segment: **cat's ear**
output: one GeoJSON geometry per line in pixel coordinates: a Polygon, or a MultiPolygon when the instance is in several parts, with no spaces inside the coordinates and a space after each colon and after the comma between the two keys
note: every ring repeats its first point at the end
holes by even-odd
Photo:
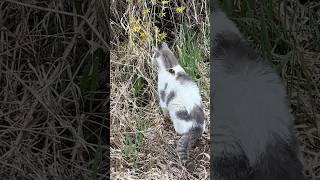
{"type": "Polygon", "coordinates": [[[158,58],[160,55],[160,51],[158,49],[154,49],[153,52],[153,58],[158,58]]]}
{"type": "Polygon", "coordinates": [[[167,44],[164,42],[162,42],[159,46],[159,50],[168,49],[169,49],[167,44]]]}
{"type": "Polygon", "coordinates": [[[162,48],[168,49],[168,47],[167,43],[163,42],[162,44],[162,48]]]}
{"type": "Polygon", "coordinates": [[[158,67],[158,64],[156,58],[158,58],[160,55],[159,49],[155,47],[152,49],[152,51],[151,64],[156,67],[157,65],[158,67]]]}

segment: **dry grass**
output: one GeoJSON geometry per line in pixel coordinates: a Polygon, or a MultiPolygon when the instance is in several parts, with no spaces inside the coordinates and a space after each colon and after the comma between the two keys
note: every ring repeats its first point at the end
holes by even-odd
{"type": "Polygon", "coordinates": [[[108,40],[107,36],[108,24],[103,17],[107,17],[106,4],[98,0],[71,1],[51,0],[34,1],[30,0],[25,1],[5,0],[0,2],[0,82],[1,86],[0,93],[0,175],[1,179],[101,179],[107,176],[106,146],[107,120],[105,105],[107,95],[106,79],[99,76],[106,76],[102,68],[107,68],[106,63],[102,61],[106,54],[108,40]]]}
{"type": "Polygon", "coordinates": [[[176,13],[177,1],[170,1],[166,17],[158,17],[156,12],[162,7],[161,1],[157,1],[157,5],[153,5],[148,1],[143,0],[135,4],[124,1],[117,1],[112,3],[111,26],[112,31],[111,66],[111,154],[111,179],[209,179],[210,160],[209,155],[209,94],[209,64],[208,60],[209,52],[209,42],[208,33],[205,32],[208,25],[207,5],[205,1],[197,2],[197,6],[194,10],[193,1],[183,4],[186,8],[183,14],[176,13]],[[156,37],[163,32],[167,34],[166,39],[180,58],[189,61],[184,65],[195,78],[201,89],[207,124],[207,132],[198,143],[192,154],[195,165],[187,169],[181,166],[175,150],[177,137],[170,121],[165,120],[161,113],[156,88],[156,74],[150,65],[152,49],[158,41],[163,39],[156,37]],[[139,33],[131,29],[129,19],[133,18],[151,22],[150,24],[140,23],[143,32],[151,36],[141,43],[139,33]],[[183,22],[191,32],[197,32],[196,39],[189,38],[191,35],[183,31],[183,22]],[[188,56],[188,52],[201,52],[200,56],[192,57],[200,61],[194,61],[188,56]],[[139,13],[147,7],[150,8],[150,14],[145,17],[139,13]],[[196,43],[200,44],[198,49],[191,45],[196,43]],[[181,45],[190,40],[188,47],[181,45]],[[155,26],[159,26],[159,33],[155,32],[155,26]],[[187,67],[192,61],[196,63],[191,67],[187,67]],[[131,40],[127,38],[131,35],[134,36],[131,40]]]}

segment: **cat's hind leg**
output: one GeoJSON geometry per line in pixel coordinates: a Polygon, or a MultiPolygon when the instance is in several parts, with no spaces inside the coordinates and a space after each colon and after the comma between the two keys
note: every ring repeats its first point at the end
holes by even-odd
{"type": "Polygon", "coordinates": [[[276,138],[273,142],[268,144],[266,150],[260,157],[260,159],[254,168],[254,180],[271,180],[269,179],[276,180],[304,180],[302,168],[303,169],[302,164],[297,155],[298,147],[297,149],[298,143],[296,139],[291,140],[289,142],[280,138],[276,138]]]}
{"type": "Polygon", "coordinates": [[[212,164],[213,166],[211,174],[213,174],[213,179],[234,180],[252,180],[251,173],[252,171],[247,157],[237,140],[233,136],[227,135],[223,130],[219,132],[219,129],[214,129],[213,136],[213,151],[212,164]]]}

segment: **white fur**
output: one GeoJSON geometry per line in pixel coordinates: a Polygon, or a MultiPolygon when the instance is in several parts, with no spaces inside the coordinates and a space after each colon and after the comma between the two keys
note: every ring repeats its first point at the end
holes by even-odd
{"type": "MultiPolygon", "coordinates": [[[[220,67],[222,62],[214,61],[213,70],[214,68],[213,79],[215,86],[216,95],[214,101],[214,109],[213,113],[214,119],[220,119],[215,121],[215,130],[224,132],[228,132],[226,128],[239,140],[242,147],[249,160],[251,165],[256,163],[260,155],[264,153],[266,146],[269,142],[273,142],[273,133],[278,135],[284,139],[289,139],[290,134],[289,129],[293,122],[293,118],[286,103],[286,93],[280,78],[274,73],[262,74],[271,67],[266,66],[262,63],[258,63],[249,68],[245,63],[242,68],[245,73],[234,75],[226,73],[220,67]]],[[[219,9],[214,13],[212,13],[214,25],[212,32],[215,39],[217,34],[225,32],[236,33],[241,39],[242,36],[235,24],[219,9]]],[[[214,41],[214,46],[216,45],[214,41]]]]}
{"type": "Polygon", "coordinates": [[[188,113],[190,113],[195,105],[201,106],[201,98],[199,90],[195,83],[189,82],[183,84],[179,83],[176,79],[176,74],[179,72],[185,72],[183,68],[179,64],[172,68],[175,70],[175,75],[170,74],[168,71],[161,66],[161,57],[156,58],[160,66],[158,70],[158,92],[160,98],[160,91],[164,89],[167,82],[167,87],[165,91],[167,96],[171,91],[175,91],[175,97],[168,105],[160,99],[160,107],[164,109],[168,110],[172,122],[176,132],[179,134],[183,134],[188,132],[193,126],[197,125],[195,121],[188,121],[182,120],[176,117],[176,112],[180,110],[187,110],[188,113]]]}
{"type": "Polygon", "coordinates": [[[213,114],[215,119],[220,119],[215,123],[216,129],[228,125],[228,127],[233,133],[239,139],[243,149],[248,157],[251,164],[255,164],[261,153],[264,153],[267,143],[273,140],[272,133],[280,135],[281,137],[289,140],[290,131],[289,133],[288,128],[292,123],[293,119],[289,112],[285,99],[286,95],[284,88],[278,76],[273,73],[263,75],[259,73],[265,69],[260,63],[254,70],[250,71],[248,75],[240,75],[236,76],[228,75],[216,68],[220,72],[215,73],[216,77],[214,79],[217,85],[215,100],[214,98],[215,108],[213,114]]]}
{"type": "MultiPolygon", "coordinates": [[[[293,131],[293,117],[289,110],[287,102],[285,88],[280,78],[273,70],[270,66],[259,60],[249,59],[242,59],[235,54],[231,57],[232,51],[226,53],[226,59],[220,58],[214,60],[211,67],[212,86],[211,91],[213,95],[213,99],[214,107],[212,112],[214,121],[213,123],[212,142],[215,146],[213,149],[215,157],[233,158],[233,156],[245,155],[248,159],[251,167],[258,170],[252,174],[252,177],[260,177],[263,173],[264,179],[281,179],[278,177],[289,177],[286,173],[294,173],[300,177],[293,179],[303,179],[300,175],[300,163],[296,161],[292,154],[295,150],[289,151],[286,147],[296,148],[290,143],[294,142],[293,131]],[[273,167],[280,169],[285,169],[285,171],[273,171],[273,167]],[[227,61],[227,58],[233,58],[234,61],[227,61]],[[236,70],[231,68],[233,65],[238,68],[236,70]],[[292,160],[287,158],[293,158],[292,160]]],[[[238,35],[238,38],[243,38],[236,26],[220,9],[216,8],[212,14],[214,27],[210,26],[214,36],[211,50],[214,55],[217,44],[216,34],[220,34],[226,37],[230,36],[238,35]]],[[[230,174],[234,175],[240,169],[236,169],[238,163],[235,159],[235,167],[229,166],[224,168],[230,169],[230,174]]],[[[222,175],[220,179],[224,178],[219,166],[212,169],[218,176],[222,175]]],[[[255,53],[246,50],[245,54],[255,53]]],[[[216,1],[214,1],[216,7],[218,7],[216,1]]],[[[231,177],[237,179],[236,175],[231,177]]]]}

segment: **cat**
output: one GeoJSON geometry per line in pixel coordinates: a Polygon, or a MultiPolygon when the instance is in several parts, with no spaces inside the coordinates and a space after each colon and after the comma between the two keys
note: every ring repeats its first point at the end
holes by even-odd
{"type": "Polygon", "coordinates": [[[182,164],[186,165],[188,160],[189,152],[196,140],[199,139],[204,131],[205,125],[205,119],[203,111],[202,101],[198,87],[179,64],[177,59],[173,53],[168,47],[166,43],[162,43],[153,55],[152,63],[157,67],[158,75],[158,91],[160,106],[165,117],[170,118],[177,134],[181,135],[181,137],[177,143],[177,152],[182,164]]]}
{"type": "Polygon", "coordinates": [[[215,180],[303,180],[303,171],[297,139],[295,136],[294,123],[294,119],[288,106],[285,88],[280,78],[275,72],[270,64],[265,61],[257,51],[250,46],[236,26],[226,15],[220,8],[217,1],[213,0],[211,12],[211,30],[212,34],[211,43],[211,84],[212,102],[211,112],[213,120],[211,124],[213,125],[211,134],[213,155],[211,157],[211,174],[215,180]]]}

